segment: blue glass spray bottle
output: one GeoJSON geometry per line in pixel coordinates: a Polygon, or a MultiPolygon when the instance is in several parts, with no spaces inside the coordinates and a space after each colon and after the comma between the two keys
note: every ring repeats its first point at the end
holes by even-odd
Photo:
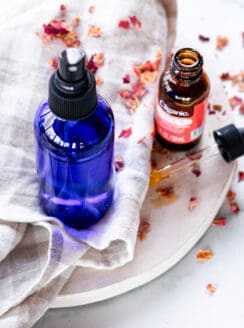
{"type": "Polygon", "coordinates": [[[113,163],[114,151],[114,120],[111,108],[104,98],[97,94],[94,76],[85,66],[85,53],[75,48],[68,48],[60,54],[58,68],[51,77],[49,83],[49,93],[48,100],[44,100],[39,107],[36,114],[34,125],[36,140],[36,156],[37,170],[40,180],[40,203],[46,214],[59,218],[65,224],[78,229],[86,228],[100,220],[112,203],[114,192],[114,167],[113,163]]]}

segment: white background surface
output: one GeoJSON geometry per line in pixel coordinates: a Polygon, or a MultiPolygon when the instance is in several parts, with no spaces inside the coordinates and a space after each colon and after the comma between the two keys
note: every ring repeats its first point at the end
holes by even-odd
{"type": "MultiPolygon", "coordinates": [[[[73,327],[100,328],[128,328],[132,327],[177,328],[205,327],[212,328],[243,328],[244,324],[244,225],[244,182],[237,183],[237,173],[233,180],[232,187],[237,193],[237,198],[241,211],[238,215],[232,215],[225,204],[222,209],[222,213],[227,214],[227,227],[212,226],[200,241],[185,258],[172,269],[150,283],[125,294],[109,300],[81,307],[53,310],[48,311],[42,319],[36,324],[35,328],[73,327]],[[212,260],[200,263],[195,260],[195,254],[198,249],[207,247],[213,249],[214,255],[212,260]],[[206,294],[206,286],[210,282],[218,288],[213,295],[206,294]]],[[[244,30],[244,0],[206,0],[178,0],[179,7],[178,28],[178,39],[177,44],[185,46],[195,45],[202,53],[211,52],[216,60],[216,69],[219,74],[223,72],[237,73],[244,69],[244,49],[242,42],[241,34],[244,30]],[[230,44],[220,52],[215,50],[215,39],[217,35],[227,36],[230,44]],[[210,42],[204,43],[198,41],[198,34],[210,36],[210,42]],[[188,40],[187,44],[182,44],[182,38],[188,40]]],[[[233,113],[236,125],[244,127],[244,114],[242,117],[235,109],[233,113]]],[[[227,91],[228,97],[235,95],[244,96],[227,84],[227,91]]],[[[240,158],[238,170],[244,171],[244,158],[240,158]]]]}

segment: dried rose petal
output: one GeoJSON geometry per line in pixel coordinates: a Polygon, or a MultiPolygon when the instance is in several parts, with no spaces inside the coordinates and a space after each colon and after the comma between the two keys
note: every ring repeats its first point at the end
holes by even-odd
{"type": "Polygon", "coordinates": [[[123,99],[125,104],[127,108],[133,111],[135,111],[138,107],[140,103],[138,98],[129,90],[125,89],[121,89],[123,90],[119,90],[119,94],[122,99],[123,99]]]}
{"type": "Polygon", "coordinates": [[[240,114],[244,114],[244,103],[240,105],[242,106],[239,107],[239,112],[240,114]]]}
{"type": "Polygon", "coordinates": [[[101,27],[96,25],[89,25],[87,34],[88,36],[98,38],[102,36],[103,32],[101,27]]]}
{"type": "Polygon", "coordinates": [[[226,73],[222,73],[220,76],[220,78],[223,82],[224,81],[230,80],[230,74],[228,72],[224,72],[226,73]]]}
{"type": "Polygon", "coordinates": [[[118,137],[119,138],[126,138],[130,137],[130,136],[132,133],[132,129],[130,126],[129,128],[122,130],[118,137]]]}
{"type": "Polygon", "coordinates": [[[199,177],[201,175],[201,171],[200,167],[198,163],[194,163],[193,165],[192,172],[196,177],[199,177]]]}
{"type": "Polygon", "coordinates": [[[243,181],[244,179],[244,171],[239,171],[238,174],[238,182],[243,181]]]}
{"type": "Polygon", "coordinates": [[[130,83],[130,76],[131,75],[127,74],[123,77],[123,83],[127,84],[130,83]]]}
{"type": "Polygon", "coordinates": [[[214,255],[212,251],[210,249],[206,249],[204,250],[198,250],[196,254],[196,259],[202,261],[204,261],[212,259],[213,255],[214,255]]]}
{"type": "Polygon", "coordinates": [[[73,24],[74,26],[78,26],[80,23],[80,18],[78,16],[74,16],[72,19],[73,24]]]}
{"type": "Polygon", "coordinates": [[[169,199],[175,196],[175,194],[173,186],[168,186],[170,187],[166,187],[158,188],[156,191],[156,192],[160,197],[169,199]]]}
{"type": "Polygon", "coordinates": [[[53,58],[48,61],[48,63],[53,69],[57,69],[58,67],[58,58],[56,57],[53,58]]]}
{"type": "Polygon", "coordinates": [[[238,90],[240,92],[244,92],[244,82],[240,82],[237,84],[238,90]]]}
{"type": "Polygon", "coordinates": [[[208,110],[208,115],[215,115],[216,113],[216,111],[211,109],[208,110]]]}
{"type": "Polygon", "coordinates": [[[65,20],[61,19],[53,19],[47,24],[43,24],[43,29],[45,34],[55,38],[58,35],[66,34],[70,32],[72,29],[70,25],[65,22],[65,20]]]}
{"type": "Polygon", "coordinates": [[[60,11],[62,15],[65,15],[67,11],[67,7],[63,4],[61,5],[60,6],[60,11]]]}
{"type": "Polygon", "coordinates": [[[141,220],[139,227],[137,236],[140,241],[141,241],[145,240],[150,230],[150,223],[144,220],[141,220]]]}
{"type": "Polygon", "coordinates": [[[142,73],[140,77],[140,82],[145,83],[145,84],[148,83],[154,83],[156,80],[158,76],[158,72],[156,71],[146,71],[142,73]]]}
{"type": "Polygon", "coordinates": [[[229,99],[229,103],[232,109],[233,109],[237,106],[241,105],[242,103],[242,98],[241,98],[237,96],[234,96],[229,99]]]}
{"type": "Polygon", "coordinates": [[[217,50],[221,50],[225,47],[227,46],[229,41],[227,37],[219,36],[217,36],[216,41],[216,48],[217,50]]]}
{"type": "Polygon", "coordinates": [[[221,111],[222,109],[222,105],[220,104],[213,104],[213,109],[216,111],[221,111]]]}
{"type": "Polygon", "coordinates": [[[42,34],[39,32],[35,32],[35,35],[42,41],[43,45],[47,45],[48,41],[49,41],[47,35],[43,34],[42,34]]]}
{"type": "Polygon", "coordinates": [[[201,159],[202,155],[202,154],[203,153],[199,152],[194,153],[196,152],[188,152],[187,154],[186,152],[186,157],[190,160],[197,160],[201,159]]]}
{"type": "Polygon", "coordinates": [[[233,214],[238,214],[240,210],[239,206],[238,206],[237,202],[231,202],[230,201],[229,206],[233,214]]]}
{"type": "Polygon", "coordinates": [[[116,172],[119,172],[123,170],[124,168],[124,163],[122,157],[120,155],[116,155],[115,158],[115,168],[116,172]]]}
{"type": "Polygon", "coordinates": [[[60,7],[60,11],[62,15],[65,15],[67,11],[67,7],[63,4],[61,4],[60,7]]]}
{"type": "Polygon", "coordinates": [[[209,294],[211,295],[216,292],[216,287],[212,284],[210,283],[206,285],[206,289],[209,294]]]}
{"type": "Polygon", "coordinates": [[[199,35],[198,38],[200,41],[206,42],[210,40],[210,38],[202,35],[199,35]]]}
{"type": "Polygon", "coordinates": [[[140,29],[142,24],[141,25],[141,21],[135,16],[130,16],[129,18],[131,22],[136,30],[140,29]]]}
{"type": "Polygon", "coordinates": [[[244,81],[244,71],[241,72],[236,74],[235,74],[230,77],[231,81],[233,84],[237,84],[240,83],[244,81]]]}
{"type": "Polygon", "coordinates": [[[93,57],[93,61],[97,68],[103,65],[104,61],[104,54],[102,53],[97,53],[99,54],[94,54],[93,57]]]}
{"type": "Polygon", "coordinates": [[[119,27],[127,30],[129,29],[129,21],[127,20],[120,20],[118,24],[119,27]]]}
{"type": "Polygon", "coordinates": [[[230,189],[227,194],[226,197],[228,200],[229,201],[231,201],[235,199],[236,197],[236,193],[230,189]]]}
{"type": "Polygon", "coordinates": [[[222,216],[222,217],[217,218],[213,220],[212,224],[218,226],[225,226],[226,224],[226,217],[222,216]]]}
{"type": "Polygon", "coordinates": [[[96,6],[92,5],[88,8],[88,12],[91,14],[95,12],[95,7],[96,6]]]}
{"type": "Polygon", "coordinates": [[[96,85],[98,86],[102,85],[104,81],[100,78],[96,78],[95,81],[96,79],[96,85]]]}
{"type": "Polygon", "coordinates": [[[98,68],[95,63],[94,60],[94,55],[92,55],[90,59],[88,61],[87,65],[87,69],[88,69],[94,74],[95,74],[98,68]]]}
{"type": "Polygon", "coordinates": [[[78,38],[78,33],[75,31],[71,31],[67,34],[66,34],[62,37],[60,37],[60,40],[62,40],[64,44],[68,47],[78,47],[80,44],[80,42],[78,38]]]}
{"type": "Polygon", "coordinates": [[[189,203],[188,209],[191,211],[197,207],[198,205],[198,201],[196,197],[191,197],[189,203]]]}
{"type": "Polygon", "coordinates": [[[148,138],[149,137],[145,136],[143,137],[140,139],[139,139],[137,143],[140,144],[147,144],[148,138]]]}
{"type": "Polygon", "coordinates": [[[140,82],[139,82],[132,84],[131,88],[132,88],[133,95],[138,97],[140,98],[144,96],[147,92],[147,90],[144,85],[140,82]]]}
{"type": "Polygon", "coordinates": [[[125,100],[125,104],[128,109],[134,112],[136,111],[140,104],[140,102],[138,98],[132,94],[131,97],[130,97],[126,99],[125,100]]]}

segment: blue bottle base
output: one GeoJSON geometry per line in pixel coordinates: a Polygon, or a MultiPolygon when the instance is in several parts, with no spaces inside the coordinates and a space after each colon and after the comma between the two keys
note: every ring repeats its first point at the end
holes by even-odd
{"type": "Polygon", "coordinates": [[[40,202],[43,209],[47,215],[56,217],[60,219],[64,224],[77,229],[82,229],[87,228],[92,225],[98,222],[104,215],[112,204],[114,195],[114,190],[112,189],[107,192],[96,196],[90,197],[85,197],[82,199],[65,199],[51,196],[45,193],[41,193],[40,202]]]}

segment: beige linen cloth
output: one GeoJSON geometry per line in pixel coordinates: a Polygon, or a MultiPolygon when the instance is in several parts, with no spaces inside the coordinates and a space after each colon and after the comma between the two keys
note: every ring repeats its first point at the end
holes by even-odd
{"type": "Polygon", "coordinates": [[[52,0],[8,0],[2,7],[0,13],[0,34],[1,38],[0,53],[0,237],[0,327],[31,327],[45,313],[53,299],[57,296],[77,264],[86,267],[109,269],[120,266],[132,260],[139,222],[140,209],[147,191],[150,168],[150,155],[152,144],[151,130],[153,125],[153,114],[157,83],[151,84],[136,113],[130,113],[122,103],[118,93],[119,89],[126,87],[122,82],[122,77],[131,71],[131,65],[155,59],[156,52],[161,49],[163,53],[162,68],[167,54],[174,41],[176,6],[175,1],[167,0],[115,0],[67,1],[68,15],[77,15],[82,18],[78,29],[82,46],[88,54],[103,52],[105,56],[105,64],[99,70],[99,76],[105,81],[98,91],[111,103],[114,111],[116,124],[116,135],[115,154],[119,154],[123,159],[125,164],[124,170],[117,174],[116,187],[116,198],[112,207],[104,218],[96,225],[84,231],[66,230],[54,219],[44,215],[38,205],[38,181],[35,168],[35,157],[33,123],[35,112],[42,99],[46,97],[48,80],[52,71],[47,61],[58,54],[65,47],[59,42],[52,42],[45,47],[34,33],[53,18],[58,16],[60,1],[52,0]],[[125,30],[118,28],[118,21],[134,15],[143,23],[140,30],[125,30]],[[103,28],[102,38],[87,37],[88,24],[96,24],[103,28]],[[119,133],[130,126],[134,129],[129,139],[118,139],[119,133]],[[138,139],[148,135],[147,143],[138,144],[138,139]],[[92,15],[87,11],[90,5],[95,5],[95,11],[92,15]]]}

